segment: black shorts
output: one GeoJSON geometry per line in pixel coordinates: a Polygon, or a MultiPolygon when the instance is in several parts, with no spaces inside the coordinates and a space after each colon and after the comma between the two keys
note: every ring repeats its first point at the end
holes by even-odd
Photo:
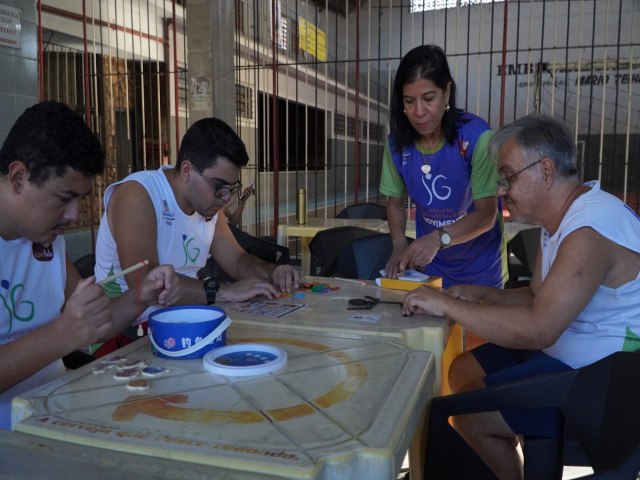
{"type": "MultiPolygon", "coordinates": [[[[572,370],[570,366],[545,354],[540,351],[511,349],[487,343],[470,351],[483,369],[486,375],[484,381],[487,386],[497,385],[542,374],[572,370]]],[[[505,420],[514,433],[531,436],[550,437],[558,434],[560,422],[560,412],[558,408],[550,407],[520,410],[506,409],[500,411],[505,420]]]]}

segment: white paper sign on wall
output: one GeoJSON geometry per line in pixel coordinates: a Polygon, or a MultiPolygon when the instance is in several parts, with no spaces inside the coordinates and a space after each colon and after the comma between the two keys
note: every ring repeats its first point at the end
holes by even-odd
{"type": "Polygon", "coordinates": [[[21,31],[20,10],[6,5],[0,4],[0,46],[4,46],[19,49],[21,48],[21,31]]]}

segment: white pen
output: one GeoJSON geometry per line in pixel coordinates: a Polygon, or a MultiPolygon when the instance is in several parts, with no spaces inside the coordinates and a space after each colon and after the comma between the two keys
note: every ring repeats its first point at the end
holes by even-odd
{"type": "Polygon", "coordinates": [[[114,280],[115,279],[128,274],[144,266],[149,264],[149,261],[145,259],[145,260],[139,262],[135,264],[130,267],[107,277],[96,283],[101,286],[114,280]]]}

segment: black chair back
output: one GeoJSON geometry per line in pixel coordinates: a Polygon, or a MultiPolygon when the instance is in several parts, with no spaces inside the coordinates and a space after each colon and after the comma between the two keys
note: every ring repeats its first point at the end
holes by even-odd
{"type": "MultiPolygon", "coordinates": [[[[371,280],[380,277],[380,270],[384,269],[391,255],[393,248],[391,234],[387,233],[381,233],[373,235],[354,239],[347,243],[339,252],[337,260],[337,266],[336,275],[347,278],[371,280]]],[[[412,238],[407,237],[407,242],[411,244],[412,238]]]]}
{"type": "Polygon", "coordinates": [[[512,239],[507,242],[508,266],[509,279],[504,288],[513,288],[527,285],[530,281],[535,266],[535,262],[540,246],[541,227],[533,228],[519,231],[512,239]]]}
{"type": "Polygon", "coordinates": [[[75,260],[73,263],[82,278],[87,278],[95,274],[94,269],[96,261],[95,254],[91,253],[83,256],[75,260]]]}
{"type": "Polygon", "coordinates": [[[278,264],[289,264],[290,260],[290,251],[288,247],[282,246],[274,242],[248,234],[237,227],[229,224],[229,226],[236,239],[242,248],[249,253],[268,262],[278,264]]]}
{"type": "MultiPolygon", "coordinates": [[[[267,262],[278,264],[289,264],[290,260],[290,249],[268,240],[251,235],[228,223],[230,229],[239,245],[247,252],[267,262]]],[[[236,280],[232,278],[214,261],[213,257],[209,257],[205,266],[198,271],[197,278],[205,278],[213,275],[223,282],[232,282],[236,280]]]]}
{"type": "Polygon", "coordinates": [[[311,273],[315,275],[324,276],[331,276],[336,274],[338,263],[338,254],[341,249],[353,239],[375,235],[379,233],[375,231],[360,227],[350,226],[342,226],[319,231],[310,242],[309,247],[312,256],[311,261],[311,273]]]}
{"type": "Polygon", "coordinates": [[[336,218],[359,219],[378,219],[385,220],[387,219],[386,208],[385,206],[373,203],[360,203],[346,207],[337,214],[336,218]]]}

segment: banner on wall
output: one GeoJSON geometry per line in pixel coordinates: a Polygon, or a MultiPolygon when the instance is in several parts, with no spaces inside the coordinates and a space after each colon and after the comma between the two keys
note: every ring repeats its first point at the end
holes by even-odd
{"type": "Polygon", "coordinates": [[[316,28],[316,26],[301,17],[298,18],[299,40],[299,48],[321,61],[327,61],[326,44],[326,36],[324,32],[316,28]]]}
{"type": "Polygon", "coordinates": [[[0,4],[0,46],[4,46],[19,49],[21,48],[21,33],[20,10],[6,5],[0,4]]]}

